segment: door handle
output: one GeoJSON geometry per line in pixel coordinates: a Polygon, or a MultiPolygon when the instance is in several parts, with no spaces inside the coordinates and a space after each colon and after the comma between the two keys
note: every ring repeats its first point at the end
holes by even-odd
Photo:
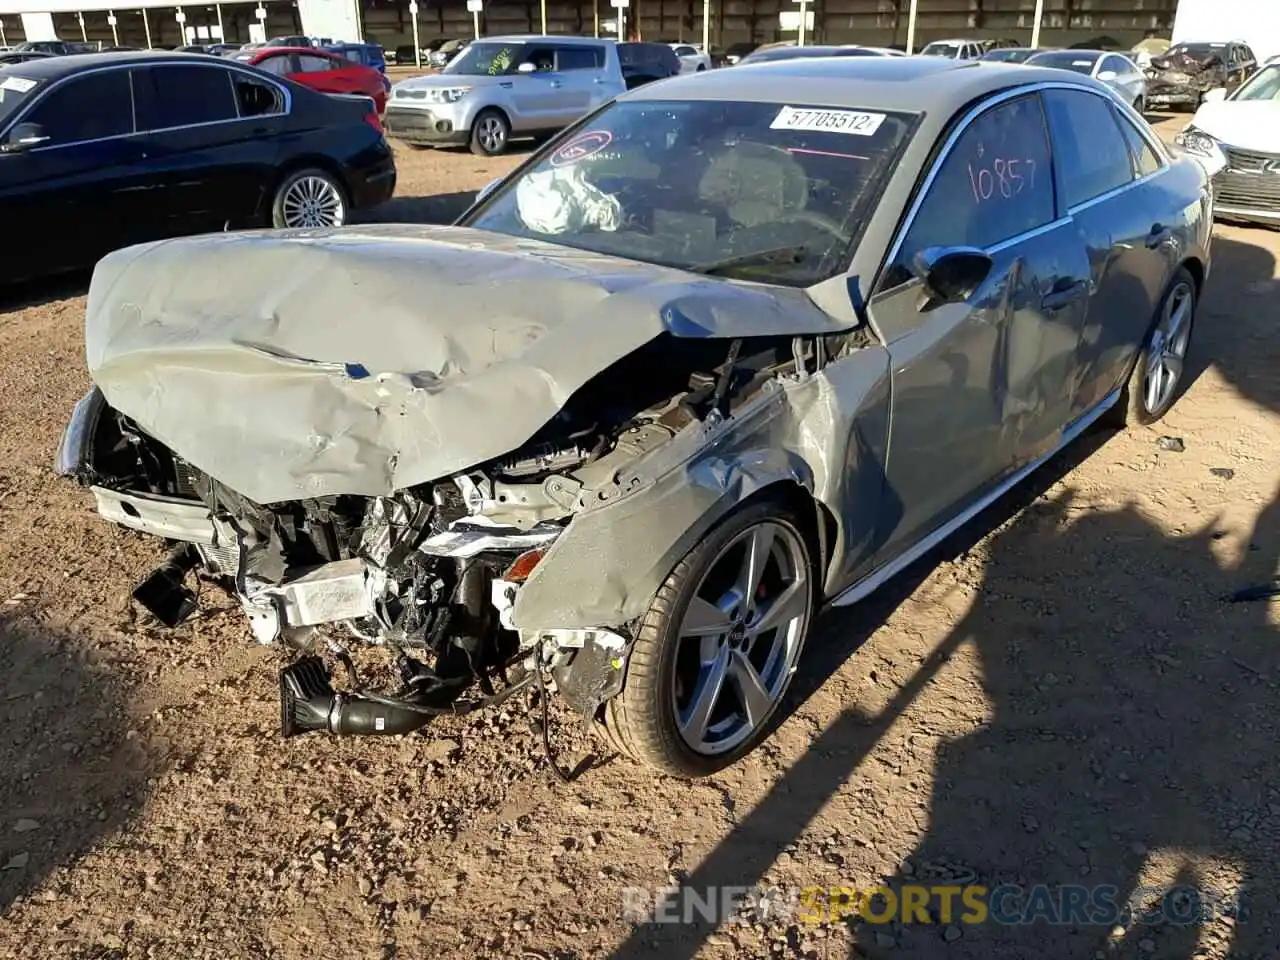
{"type": "Polygon", "coordinates": [[[1084,279],[1071,282],[1055,284],[1054,288],[1042,297],[1041,304],[1042,309],[1046,311],[1055,311],[1063,308],[1078,300],[1082,299],[1088,294],[1089,284],[1084,279]]]}
{"type": "Polygon", "coordinates": [[[1146,246],[1150,249],[1157,249],[1163,246],[1172,238],[1173,230],[1171,227],[1166,227],[1158,223],[1153,225],[1146,239],[1146,246]]]}
{"type": "Polygon", "coordinates": [[[550,80],[549,85],[553,88],[558,88],[562,87],[562,83],[557,80],[550,80]]]}

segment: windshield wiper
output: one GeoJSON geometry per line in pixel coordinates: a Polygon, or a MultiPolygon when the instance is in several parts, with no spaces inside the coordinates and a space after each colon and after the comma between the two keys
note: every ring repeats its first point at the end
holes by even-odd
{"type": "Polygon", "coordinates": [[[763,264],[793,265],[802,262],[808,253],[807,245],[791,244],[772,248],[749,252],[715,261],[692,265],[683,268],[689,272],[710,275],[736,267],[763,264]]]}

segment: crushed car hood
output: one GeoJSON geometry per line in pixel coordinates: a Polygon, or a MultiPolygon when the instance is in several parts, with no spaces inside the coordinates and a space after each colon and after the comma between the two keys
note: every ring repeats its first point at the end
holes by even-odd
{"type": "Polygon", "coordinates": [[[1221,143],[1244,150],[1280,155],[1280,102],[1260,101],[1225,101],[1206,103],[1200,106],[1190,124],[1221,143]]]}
{"type": "Polygon", "coordinates": [[[559,411],[571,394],[596,374],[660,334],[710,338],[827,333],[845,329],[801,291],[701,277],[681,271],[468,228],[384,225],[336,230],[221,234],[140,245],[109,254],[96,267],[88,296],[85,339],[89,372],[109,403],[186,461],[259,504],[339,494],[379,496],[455,473],[518,448],[559,411]]]}

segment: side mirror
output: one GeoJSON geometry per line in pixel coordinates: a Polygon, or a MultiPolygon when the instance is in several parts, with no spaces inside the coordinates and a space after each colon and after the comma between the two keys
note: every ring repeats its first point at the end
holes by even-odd
{"type": "Polygon", "coordinates": [[[26,151],[49,141],[50,139],[41,125],[33,123],[19,123],[11,131],[8,138],[2,147],[5,152],[13,153],[26,151]]]}
{"type": "Polygon", "coordinates": [[[1203,102],[1217,102],[1225,100],[1227,93],[1224,87],[1207,90],[1203,96],[1203,102]]]}
{"type": "Polygon", "coordinates": [[[1115,80],[1117,76],[1117,72],[1108,70],[1102,72],[1097,75],[1097,79],[1102,82],[1109,82],[1115,80]]]}
{"type": "Polygon", "coordinates": [[[517,68],[517,72],[523,74],[528,74],[536,72],[536,65],[531,62],[521,62],[517,68]]]}
{"type": "Polygon", "coordinates": [[[991,258],[979,249],[967,247],[931,247],[918,252],[913,263],[915,273],[923,280],[928,300],[931,304],[958,303],[968,300],[978,289],[987,278],[993,266],[991,258]]]}
{"type": "Polygon", "coordinates": [[[477,193],[474,202],[479,203],[489,196],[503,181],[504,177],[498,177],[483,186],[477,193]]]}

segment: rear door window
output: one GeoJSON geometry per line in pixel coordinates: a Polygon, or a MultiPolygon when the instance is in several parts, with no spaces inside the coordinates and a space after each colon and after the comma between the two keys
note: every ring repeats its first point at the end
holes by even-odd
{"type": "Polygon", "coordinates": [[[1100,96],[1080,91],[1056,89],[1043,92],[1052,137],[1056,168],[1065,207],[1077,206],[1124,185],[1134,179],[1129,150],[1108,102],[1100,96]]]}
{"type": "Polygon", "coordinates": [[[559,48],[557,55],[557,69],[561,71],[597,69],[603,65],[603,52],[600,48],[581,46],[566,46],[559,48]]]}
{"type": "Polygon", "coordinates": [[[173,65],[160,65],[134,71],[139,130],[156,130],[233,120],[238,114],[230,71],[217,66],[173,65]]]}
{"type": "Polygon", "coordinates": [[[71,79],[57,86],[38,102],[21,120],[40,125],[48,139],[47,147],[130,134],[134,132],[133,100],[128,70],[118,69],[94,73],[71,79]]]}

